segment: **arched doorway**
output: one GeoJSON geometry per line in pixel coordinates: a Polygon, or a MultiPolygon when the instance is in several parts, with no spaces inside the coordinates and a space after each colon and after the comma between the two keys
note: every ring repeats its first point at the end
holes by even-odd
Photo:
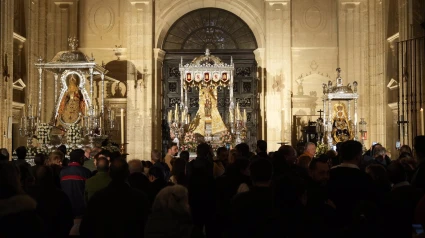
{"type": "MultiPolygon", "coordinates": [[[[255,146],[257,138],[257,132],[259,105],[257,94],[258,90],[257,67],[253,51],[257,48],[257,42],[252,31],[244,21],[234,14],[226,10],[215,8],[202,8],[188,13],[177,20],[170,28],[163,42],[162,48],[166,53],[163,66],[163,103],[162,108],[163,118],[165,118],[167,112],[174,107],[176,103],[180,103],[180,79],[179,64],[183,57],[183,63],[188,63],[198,56],[204,53],[206,48],[209,48],[212,54],[219,57],[225,62],[229,62],[232,56],[235,65],[234,86],[233,88],[234,92],[235,103],[239,102],[241,109],[246,109],[248,121],[247,125],[248,129],[247,142],[251,147],[255,146]]],[[[219,91],[218,109],[224,121],[226,121],[229,104],[228,93],[228,89],[221,88],[219,91]]],[[[194,115],[198,109],[198,91],[194,89],[188,93],[189,101],[189,114],[194,115]]],[[[167,138],[163,139],[163,148],[166,148],[167,138]]],[[[167,131],[162,131],[165,137],[169,135],[167,131]]]]}

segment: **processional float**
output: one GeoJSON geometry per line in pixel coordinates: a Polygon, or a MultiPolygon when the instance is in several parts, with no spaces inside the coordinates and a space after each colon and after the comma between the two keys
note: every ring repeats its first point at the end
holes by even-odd
{"type": "Polygon", "coordinates": [[[170,132],[174,135],[176,141],[180,143],[183,150],[187,150],[194,151],[198,142],[205,142],[210,143],[213,147],[234,144],[238,144],[244,141],[246,134],[246,111],[241,112],[238,102],[235,106],[233,95],[233,77],[234,69],[235,69],[232,58],[229,64],[225,63],[219,58],[211,54],[207,48],[205,54],[197,57],[190,63],[184,64],[182,58],[179,66],[180,74],[180,86],[181,84],[180,104],[168,112],[167,121],[170,128],[170,132]],[[218,110],[217,103],[217,90],[219,86],[229,90],[229,98],[228,119],[225,124],[218,110]],[[188,92],[190,87],[199,89],[199,107],[197,113],[191,117],[188,112],[188,92]]]}
{"type": "Polygon", "coordinates": [[[20,134],[27,137],[27,145],[29,149],[33,148],[32,142],[32,138],[36,137],[39,145],[30,155],[40,152],[47,153],[53,146],[51,143],[51,135],[56,133],[61,139],[61,144],[66,144],[71,150],[77,148],[82,148],[83,144],[83,139],[87,136],[90,146],[94,147],[94,142],[97,138],[106,139],[109,132],[115,129],[114,112],[109,107],[105,113],[104,97],[104,77],[108,70],[96,64],[93,56],[90,58],[77,49],[78,43],[76,37],[70,38],[68,38],[70,50],[58,52],[51,61],[45,63],[40,56],[35,66],[38,70],[38,78],[39,82],[38,95],[38,105],[35,108],[29,101],[21,119],[20,134]],[[41,122],[41,115],[43,108],[43,96],[46,101],[51,99],[50,95],[43,91],[43,75],[44,71],[53,73],[54,79],[53,93],[54,95],[54,108],[49,122],[41,122]],[[94,75],[100,75],[101,82],[100,91],[100,100],[99,104],[94,103],[94,75]],[[89,90],[86,89],[86,84],[89,84],[89,90]]]}
{"type": "Polygon", "coordinates": [[[326,143],[330,149],[339,142],[343,142],[349,140],[358,140],[358,128],[360,125],[361,139],[362,144],[364,144],[364,140],[367,138],[366,123],[362,117],[360,122],[358,122],[358,84],[355,80],[352,84],[343,85],[342,79],[340,74],[342,69],[337,68],[337,72],[336,85],[333,86],[330,80],[327,84],[323,84],[323,110],[324,114],[322,119],[321,116],[316,122],[316,130],[319,135],[322,134],[321,143],[326,143]]]}

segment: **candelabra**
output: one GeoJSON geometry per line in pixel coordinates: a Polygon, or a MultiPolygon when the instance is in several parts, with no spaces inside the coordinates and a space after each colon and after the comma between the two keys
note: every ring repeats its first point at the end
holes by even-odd
{"type": "Polygon", "coordinates": [[[234,114],[232,113],[232,109],[228,109],[230,110],[230,114],[229,118],[231,133],[235,135],[235,143],[238,144],[243,143],[246,137],[246,127],[247,117],[245,108],[243,113],[242,115],[239,107],[239,103],[237,103],[237,106],[234,114]],[[232,116],[235,115],[235,118],[232,116]]]}
{"type": "Polygon", "coordinates": [[[323,143],[324,135],[324,122],[323,118],[319,117],[316,121],[316,131],[318,138],[318,142],[323,143]]]}
{"type": "Polygon", "coordinates": [[[187,125],[188,121],[187,109],[185,109],[181,104],[181,107],[179,111],[179,109],[176,103],[176,106],[174,112],[174,114],[172,110],[168,111],[167,122],[170,128],[170,131],[174,134],[176,139],[178,143],[180,138],[184,133],[184,126],[187,125]],[[179,112],[180,111],[181,111],[181,116],[179,112]]]}
{"type": "Polygon", "coordinates": [[[94,145],[94,140],[96,137],[101,136],[103,132],[102,125],[103,117],[102,113],[98,113],[97,107],[91,106],[87,113],[87,110],[86,113],[83,118],[83,130],[85,135],[88,136],[90,146],[93,147],[94,145]]]}
{"type": "Polygon", "coordinates": [[[32,109],[33,109],[32,105],[28,105],[28,111],[29,115],[27,117],[25,114],[25,109],[22,118],[21,116],[21,121],[19,131],[21,136],[26,137],[27,137],[27,147],[32,147],[32,139],[34,135],[36,128],[36,123],[37,125],[36,118],[35,116],[34,118],[34,113],[32,109]]]}
{"type": "Polygon", "coordinates": [[[103,119],[105,120],[104,131],[106,135],[111,135],[115,133],[117,131],[115,117],[115,112],[113,109],[109,108],[107,110],[107,118],[103,119]]]}
{"type": "Polygon", "coordinates": [[[364,141],[367,140],[367,124],[365,120],[363,119],[365,118],[361,118],[361,122],[360,120],[359,125],[360,132],[361,142],[363,146],[363,147],[365,151],[365,146],[364,141]]]}

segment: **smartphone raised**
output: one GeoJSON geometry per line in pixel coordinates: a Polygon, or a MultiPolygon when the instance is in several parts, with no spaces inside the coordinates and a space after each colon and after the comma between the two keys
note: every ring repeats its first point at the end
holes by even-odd
{"type": "Polygon", "coordinates": [[[417,235],[424,233],[424,230],[422,225],[420,224],[412,224],[412,227],[414,231],[417,235]]]}

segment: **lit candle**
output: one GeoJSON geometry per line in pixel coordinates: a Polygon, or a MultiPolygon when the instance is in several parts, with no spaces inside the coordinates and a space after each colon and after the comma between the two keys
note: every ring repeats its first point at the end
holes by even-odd
{"type": "Polygon", "coordinates": [[[124,110],[125,109],[121,108],[121,144],[124,144],[124,110]]]}
{"type": "Polygon", "coordinates": [[[420,112],[421,118],[421,135],[424,135],[424,121],[423,108],[420,109],[421,114],[420,112]]]}
{"type": "Polygon", "coordinates": [[[102,130],[102,118],[100,116],[99,121],[100,127],[102,130]]]}
{"type": "Polygon", "coordinates": [[[232,124],[234,121],[233,111],[229,108],[229,119],[232,124]]]}

